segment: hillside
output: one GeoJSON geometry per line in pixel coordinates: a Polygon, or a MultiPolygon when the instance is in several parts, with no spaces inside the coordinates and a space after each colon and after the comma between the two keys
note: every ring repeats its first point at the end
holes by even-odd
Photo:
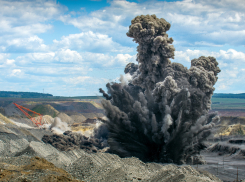
{"type": "Polygon", "coordinates": [[[39,182],[46,181],[82,181],[86,182],[95,181],[107,182],[118,181],[160,181],[164,182],[175,181],[185,181],[192,182],[196,181],[203,182],[217,182],[221,181],[215,176],[207,172],[202,172],[188,165],[179,166],[172,164],[168,164],[164,165],[152,162],[153,163],[144,163],[137,158],[133,157],[125,158],[121,158],[117,155],[103,152],[91,153],[81,149],[76,149],[69,151],[60,151],[51,145],[43,143],[41,139],[44,134],[50,134],[50,132],[45,130],[35,129],[20,128],[16,126],[5,125],[0,128],[0,181],[7,181],[11,182],[22,181],[35,181],[39,182]]]}
{"type": "Polygon", "coordinates": [[[49,104],[46,104],[42,105],[37,105],[33,108],[31,109],[34,111],[43,115],[49,115],[54,118],[55,117],[59,114],[59,111],[58,111],[50,105],[49,104]]]}
{"type": "Polygon", "coordinates": [[[214,93],[212,97],[215,98],[234,98],[245,99],[245,93],[236,94],[228,93],[214,93]]]}
{"type": "Polygon", "coordinates": [[[0,91],[0,97],[7,97],[22,98],[40,98],[53,97],[53,95],[52,94],[48,94],[33,92],[20,92],[4,91],[0,91]]]}

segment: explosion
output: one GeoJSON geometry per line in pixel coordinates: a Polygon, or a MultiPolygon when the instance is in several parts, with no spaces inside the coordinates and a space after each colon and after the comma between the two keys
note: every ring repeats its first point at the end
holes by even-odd
{"type": "Polygon", "coordinates": [[[163,18],[159,19],[154,15],[142,15],[134,18],[131,22],[127,36],[133,38],[133,41],[139,44],[137,48],[137,59],[138,65],[131,63],[127,65],[124,71],[126,75],[131,75],[131,79],[126,85],[126,82],[119,83],[113,82],[106,85],[108,91],[107,93],[100,88],[100,91],[107,100],[103,100],[102,103],[108,120],[103,121],[108,130],[108,142],[111,152],[117,154],[121,157],[128,157],[135,156],[145,162],[155,161],[156,162],[171,162],[179,164],[190,163],[197,159],[201,149],[203,149],[203,142],[211,133],[211,129],[219,120],[219,116],[215,113],[209,114],[208,112],[211,108],[211,97],[215,89],[213,86],[218,79],[217,75],[220,71],[218,63],[214,57],[206,57],[202,56],[197,59],[192,59],[190,70],[178,63],[171,63],[170,58],[174,58],[175,47],[172,45],[173,39],[168,37],[167,31],[169,30],[171,25],[163,18]]]}

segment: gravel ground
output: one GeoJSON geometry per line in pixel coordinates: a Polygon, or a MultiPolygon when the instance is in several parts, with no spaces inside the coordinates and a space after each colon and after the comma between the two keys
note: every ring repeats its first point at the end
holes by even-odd
{"type": "Polygon", "coordinates": [[[206,174],[201,173],[190,166],[179,166],[171,164],[167,165],[163,165],[155,163],[144,163],[137,158],[133,157],[127,158],[121,158],[116,155],[107,153],[99,153],[95,154],[86,154],[81,157],[65,169],[76,178],[85,181],[148,181],[167,181],[165,182],[174,181],[186,181],[190,182],[199,181],[222,181],[210,173],[206,174]]]}
{"type": "Polygon", "coordinates": [[[51,182],[55,181],[68,182],[66,181],[78,182],[79,180],[74,179],[71,175],[64,170],[56,167],[56,166],[44,159],[39,157],[31,157],[23,155],[22,156],[16,157],[10,157],[0,158],[0,181],[13,182],[30,182],[34,181],[39,182],[47,181],[45,182],[53,181],[51,182]]]}
{"type": "MultiPolygon", "coordinates": [[[[203,155],[205,160],[207,164],[198,166],[198,169],[202,169],[209,172],[222,180],[226,182],[228,182],[236,180],[237,176],[237,171],[238,173],[238,179],[240,180],[244,180],[245,182],[245,172],[244,174],[245,168],[245,159],[234,159],[234,156],[237,154],[231,155],[218,155],[218,153],[212,152],[202,152],[201,154],[203,155]]],[[[197,168],[197,166],[192,166],[195,168],[197,168]]]]}
{"type": "Polygon", "coordinates": [[[121,158],[114,154],[100,152],[96,153],[87,153],[81,149],[63,152],[59,151],[51,145],[44,143],[40,141],[43,135],[48,133],[49,131],[38,129],[29,129],[8,124],[0,126],[0,179],[7,179],[4,181],[76,181],[80,180],[85,182],[98,181],[104,182],[119,181],[162,181],[166,182],[173,181],[186,181],[190,182],[199,181],[221,181],[216,176],[206,172],[201,172],[190,166],[179,166],[171,164],[165,165],[154,163],[144,163],[137,158],[133,157],[127,158],[121,158]]]}

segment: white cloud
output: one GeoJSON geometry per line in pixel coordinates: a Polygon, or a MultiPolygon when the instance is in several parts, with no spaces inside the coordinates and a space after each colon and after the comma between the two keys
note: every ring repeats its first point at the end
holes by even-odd
{"type": "Polygon", "coordinates": [[[61,77],[61,78],[66,75],[79,75],[84,74],[86,75],[89,71],[89,69],[87,67],[78,65],[68,67],[67,65],[62,66],[60,65],[51,64],[49,65],[41,66],[37,67],[33,66],[34,67],[27,67],[25,68],[25,72],[30,75],[45,75],[50,76],[61,77]]]}
{"type": "Polygon", "coordinates": [[[99,33],[95,33],[91,31],[87,31],[89,32],[83,32],[79,34],[71,34],[68,36],[63,36],[60,41],[55,40],[53,41],[54,43],[53,47],[56,48],[54,47],[61,48],[59,47],[65,48],[69,48],[75,50],[99,52],[128,52],[132,51],[132,48],[126,47],[124,47],[117,43],[112,40],[112,38],[107,35],[99,33]]]}
{"type": "Polygon", "coordinates": [[[55,54],[54,60],[62,62],[74,62],[78,63],[83,61],[83,59],[81,55],[76,51],[73,51],[69,49],[62,49],[58,51],[55,54]]]}
{"type": "Polygon", "coordinates": [[[7,65],[14,65],[15,60],[11,59],[12,60],[7,59],[6,64],[7,65]]]}
{"type": "Polygon", "coordinates": [[[1,66],[0,64],[0,68],[6,68],[6,69],[15,67],[16,65],[15,64],[15,60],[13,59],[9,59],[5,58],[2,62],[1,60],[2,64],[1,66]]]}
{"type": "Polygon", "coordinates": [[[178,41],[185,40],[198,46],[221,45],[225,43],[236,45],[244,43],[245,39],[243,35],[245,27],[245,15],[243,7],[245,7],[245,2],[241,1],[226,0],[216,1],[218,2],[200,0],[168,2],[156,1],[147,1],[138,3],[130,2],[123,0],[119,1],[115,0],[110,2],[110,6],[106,7],[102,10],[95,11],[87,15],[73,18],[72,16],[66,15],[61,17],[61,20],[66,23],[74,25],[83,31],[91,30],[94,32],[99,32],[103,31],[110,36],[119,42],[124,42],[128,40],[120,40],[121,37],[125,37],[131,19],[138,15],[145,14],[155,14],[160,18],[164,18],[172,24],[172,27],[170,31],[176,35],[174,39],[178,38],[178,41]]]}
{"type": "Polygon", "coordinates": [[[51,0],[39,1],[41,0],[29,0],[21,1],[15,0],[11,1],[7,0],[1,0],[0,3],[1,10],[0,17],[4,17],[4,18],[7,22],[11,22],[11,25],[16,26],[26,24],[32,24],[36,22],[42,22],[46,21],[50,19],[58,18],[63,12],[67,11],[66,7],[56,3],[55,1],[51,0]]]}
{"type": "Polygon", "coordinates": [[[42,42],[44,41],[37,36],[35,35],[27,38],[19,38],[7,39],[5,43],[5,44],[7,48],[6,52],[18,52],[18,50],[23,51],[28,51],[34,52],[32,51],[38,52],[42,52],[47,50],[48,48],[49,47],[42,42]]]}
{"type": "Polygon", "coordinates": [[[237,60],[242,63],[243,62],[244,64],[245,60],[245,53],[237,51],[233,49],[228,49],[227,51],[221,50],[220,51],[217,55],[218,58],[231,60],[233,63],[233,61],[237,61],[237,60]]]}
{"type": "Polygon", "coordinates": [[[212,52],[204,50],[192,50],[188,49],[185,51],[175,51],[175,60],[182,61],[180,60],[190,62],[191,60],[192,59],[197,58],[201,56],[212,56],[216,58],[218,60],[220,60],[223,65],[223,66],[227,66],[228,63],[233,65],[231,66],[234,67],[234,63],[239,64],[243,64],[245,60],[245,53],[241,52],[242,51],[237,51],[233,49],[228,49],[227,51],[223,50],[221,50],[218,52],[216,52],[212,51],[212,52]],[[228,61],[230,62],[227,62],[228,61]]]}
{"type": "Polygon", "coordinates": [[[21,74],[21,70],[19,69],[16,69],[12,70],[12,71],[10,75],[11,76],[19,76],[21,74]]]}
{"type": "Polygon", "coordinates": [[[201,56],[210,56],[211,54],[211,53],[207,51],[197,50],[192,50],[188,49],[185,51],[175,51],[175,59],[172,61],[176,62],[174,61],[181,62],[185,61],[187,62],[191,62],[192,59],[197,58],[201,56]]]}
{"type": "Polygon", "coordinates": [[[0,63],[3,63],[10,55],[11,54],[4,53],[0,53],[0,63]]]}
{"type": "Polygon", "coordinates": [[[220,45],[212,43],[204,41],[198,42],[198,41],[194,43],[194,45],[208,47],[222,47],[222,45],[218,44],[220,45]]]}
{"type": "Polygon", "coordinates": [[[220,67],[221,71],[218,75],[218,80],[215,86],[216,88],[216,92],[220,93],[229,91],[230,93],[235,92],[233,93],[237,93],[237,88],[243,89],[244,88],[242,83],[244,82],[245,76],[244,72],[245,68],[244,62],[245,60],[245,53],[240,51],[237,51],[233,49],[223,50],[218,51],[218,52],[203,50],[192,50],[188,49],[185,51],[176,51],[175,61],[179,62],[190,67],[190,61],[195,58],[197,58],[201,56],[211,56],[215,57],[219,64],[218,66],[220,67]],[[184,62],[187,61],[187,63],[184,62]]]}
{"type": "Polygon", "coordinates": [[[38,0],[25,0],[21,1],[15,0],[0,0],[0,5],[1,9],[0,16],[0,52],[7,52],[41,52],[46,51],[48,48],[43,42],[36,34],[44,33],[53,28],[54,27],[50,24],[46,22],[49,20],[57,19],[68,9],[64,6],[59,4],[52,0],[44,0],[46,1],[38,0]]]}
{"type": "Polygon", "coordinates": [[[114,60],[120,64],[121,65],[125,65],[125,66],[130,62],[134,62],[135,60],[135,56],[132,56],[128,54],[117,54],[114,60]]]}
{"type": "Polygon", "coordinates": [[[134,55],[132,56],[128,54],[118,54],[114,56],[108,54],[98,53],[97,53],[86,52],[82,54],[84,58],[84,60],[89,62],[95,66],[98,65],[104,67],[110,67],[112,68],[118,66],[126,66],[127,63],[131,62],[135,62],[136,56],[134,55]]]}
{"type": "Polygon", "coordinates": [[[98,78],[87,76],[79,76],[77,77],[64,78],[63,80],[67,83],[66,84],[78,85],[91,84],[105,84],[109,82],[109,80],[104,78],[98,78]]]}
{"type": "MultiPolygon", "coordinates": [[[[241,84],[245,78],[244,73],[245,68],[244,63],[245,57],[245,53],[237,50],[233,47],[227,49],[222,47],[225,43],[227,48],[231,45],[244,45],[245,39],[245,1],[233,0],[222,0],[218,1],[208,0],[188,0],[171,2],[161,1],[140,1],[136,3],[123,0],[117,0],[107,1],[111,4],[89,14],[74,12],[64,15],[67,8],[52,0],[32,0],[16,1],[0,0],[0,5],[1,9],[0,16],[0,52],[5,52],[0,54],[1,82],[4,82],[3,87],[11,89],[13,87],[7,86],[10,82],[14,82],[18,86],[22,84],[22,89],[28,86],[28,90],[35,87],[41,87],[34,81],[38,80],[49,87],[54,89],[60,87],[60,91],[67,86],[66,91],[84,89],[76,86],[89,85],[102,85],[109,81],[98,74],[92,77],[89,73],[98,68],[110,75],[110,71],[106,72],[103,70],[113,70],[124,67],[128,62],[136,62],[136,55],[129,54],[135,51],[136,47],[131,38],[127,38],[126,33],[131,20],[137,15],[146,14],[156,14],[158,18],[164,18],[171,23],[171,28],[169,32],[175,40],[174,45],[176,45],[175,60],[173,60],[189,66],[192,59],[202,56],[214,56],[218,60],[221,70],[218,81],[216,85],[217,91],[223,91],[234,88],[241,84]],[[81,30],[81,33],[66,35],[56,38],[51,45],[45,45],[46,39],[41,39],[38,34],[45,33],[57,25],[52,23],[56,20],[60,20],[67,24],[73,25],[81,30]],[[203,49],[212,47],[214,49],[198,50],[198,46],[203,49]],[[17,53],[15,58],[13,54],[5,53],[17,53]]],[[[112,76],[112,79],[117,77],[112,76]]]]}
{"type": "Polygon", "coordinates": [[[84,82],[89,79],[91,79],[91,77],[87,76],[77,76],[79,77],[68,78],[64,78],[64,81],[68,84],[76,84],[74,85],[79,84],[80,84],[84,82]]]}
{"type": "Polygon", "coordinates": [[[49,19],[50,20],[58,19],[67,9],[64,5],[56,4],[56,2],[52,0],[39,1],[41,0],[25,0],[21,1],[15,0],[0,0],[0,5],[1,9],[0,16],[0,51],[3,52],[34,52],[32,51],[41,52],[47,50],[47,46],[43,42],[36,34],[44,33],[53,28],[52,24],[46,23],[49,19]]]}
{"type": "Polygon", "coordinates": [[[83,61],[81,54],[76,51],[75,51],[68,49],[58,49],[58,50],[54,52],[38,53],[28,53],[23,56],[19,56],[16,58],[19,62],[21,64],[28,64],[32,62],[47,63],[57,62],[68,63],[72,62],[81,64],[80,63],[83,61]]]}

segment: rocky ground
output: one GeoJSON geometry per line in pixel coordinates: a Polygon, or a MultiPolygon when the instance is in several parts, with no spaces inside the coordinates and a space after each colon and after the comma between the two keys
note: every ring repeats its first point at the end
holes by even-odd
{"type": "Polygon", "coordinates": [[[104,182],[113,181],[188,181],[221,181],[215,176],[207,172],[204,172],[187,165],[179,166],[171,164],[167,165],[152,163],[144,163],[135,157],[127,158],[121,158],[116,155],[102,152],[92,153],[88,153],[81,149],[76,149],[69,151],[60,151],[48,144],[43,143],[41,140],[44,134],[51,134],[51,132],[42,129],[28,128],[21,127],[11,124],[0,124],[0,181],[106,181],[104,182]]]}
{"type": "MultiPolygon", "coordinates": [[[[65,150],[60,150],[49,144],[42,141],[43,135],[50,136],[54,134],[49,130],[37,129],[31,121],[27,119],[15,108],[11,105],[7,105],[1,110],[0,119],[0,181],[85,181],[174,181],[234,181],[237,176],[237,170],[239,180],[245,179],[244,171],[245,169],[245,151],[243,142],[229,142],[234,136],[212,137],[207,142],[208,149],[202,152],[206,164],[202,165],[182,165],[151,163],[144,163],[135,157],[127,158],[121,158],[116,155],[108,153],[104,150],[96,150],[79,147],[75,147],[69,151],[65,150]]],[[[85,123],[86,119],[102,116],[101,113],[97,115],[93,113],[73,113],[71,114],[58,111],[57,115],[62,121],[67,123],[73,131],[90,134],[96,124],[85,123]]],[[[229,134],[235,133],[231,129],[226,127],[240,123],[242,127],[245,123],[243,118],[238,117],[234,118],[227,117],[223,117],[219,126],[215,127],[213,136],[221,131],[229,132],[229,134]]],[[[54,120],[52,116],[46,115],[45,118],[50,125],[54,120]]],[[[62,108],[67,106],[63,104],[62,108]]],[[[52,139],[56,140],[57,137],[52,139]]]]}
{"type": "Polygon", "coordinates": [[[220,179],[225,182],[229,182],[236,181],[237,178],[237,176],[239,181],[245,181],[245,173],[244,175],[245,167],[245,159],[237,159],[232,155],[227,154],[223,155],[219,155],[219,153],[213,152],[207,152],[203,151],[201,154],[204,158],[207,164],[195,166],[192,166],[199,169],[199,170],[203,170],[207,171],[211,173],[220,179]]]}

